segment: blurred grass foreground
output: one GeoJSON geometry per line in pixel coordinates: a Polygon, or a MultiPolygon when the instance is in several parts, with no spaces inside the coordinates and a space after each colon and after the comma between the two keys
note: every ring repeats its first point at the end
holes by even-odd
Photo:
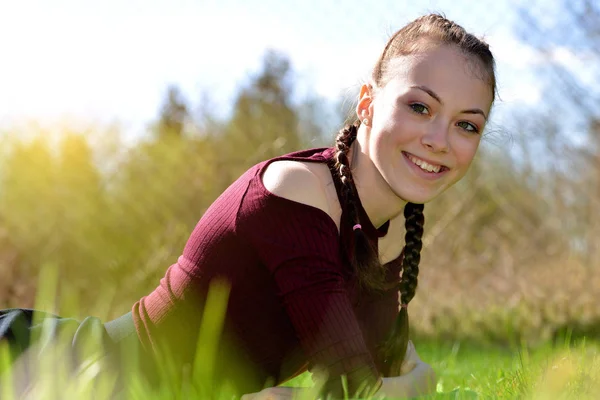
{"type": "MultiPolygon", "coordinates": [[[[157,373],[150,379],[139,360],[137,346],[126,346],[113,353],[107,353],[107,349],[101,342],[100,330],[89,330],[75,349],[73,345],[73,332],[66,330],[58,331],[60,335],[52,339],[53,327],[46,319],[32,346],[16,359],[6,343],[0,343],[0,398],[8,400],[17,399],[107,399],[209,399],[222,400],[236,398],[235,384],[226,380],[215,383],[214,379],[217,353],[227,300],[228,286],[222,282],[213,284],[208,295],[193,365],[182,373],[169,359],[161,359],[157,373]]],[[[562,342],[529,349],[526,344],[504,348],[466,341],[446,341],[418,340],[419,352],[438,372],[437,394],[421,398],[436,399],[597,399],[600,392],[600,348],[597,343],[584,340],[575,343],[565,336],[562,342]]],[[[51,289],[58,281],[57,269],[50,267],[42,272],[42,279],[37,307],[52,305],[57,293],[51,289]]],[[[296,396],[297,400],[315,399],[318,388],[313,387],[310,373],[304,373],[283,385],[295,387],[305,387],[306,391],[296,396]]]]}
{"type": "MultiPolygon", "coordinates": [[[[573,36],[554,38],[560,47],[591,45],[585,50],[586,64],[600,66],[596,27],[600,25],[600,11],[592,4],[587,8],[570,7],[560,2],[564,10],[559,28],[544,26],[531,11],[523,10],[522,36],[540,53],[540,76],[545,77],[545,109],[511,111],[503,128],[513,138],[512,147],[483,145],[466,178],[426,207],[424,246],[417,294],[410,309],[413,340],[421,357],[433,365],[440,379],[438,389],[448,398],[600,398],[600,363],[598,348],[600,333],[600,212],[600,91],[556,63],[545,39],[550,32],[573,32],[573,36]],[[576,111],[577,121],[562,117],[576,111]]],[[[175,262],[196,222],[215,198],[246,169],[259,161],[295,150],[331,144],[343,112],[319,99],[295,97],[291,67],[285,56],[270,51],[265,57],[263,67],[237,94],[230,115],[223,117],[194,112],[176,87],[170,87],[158,117],[143,137],[125,143],[119,126],[95,126],[84,129],[23,125],[0,130],[0,308],[31,307],[78,319],[91,315],[106,321],[128,312],[133,302],[153,290],[169,265],[175,262]],[[326,117],[328,106],[338,118],[326,117]]],[[[91,350],[87,364],[63,371],[58,344],[27,383],[31,387],[26,398],[109,398],[119,379],[91,350]]],[[[231,398],[227,388],[198,387],[193,377],[210,376],[211,347],[206,347],[188,382],[166,382],[152,392],[134,368],[127,369],[123,398],[231,398]]],[[[10,384],[9,352],[5,348],[0,357],[0,399],[12,399],[19,387],[10,384]]],[[[220,304],[216,300],[213,321],[204,327],[208,344],[217,339],[220,304]]],[[[304,374],[292,384],[307,384],[309,378],[304,374]]]]}

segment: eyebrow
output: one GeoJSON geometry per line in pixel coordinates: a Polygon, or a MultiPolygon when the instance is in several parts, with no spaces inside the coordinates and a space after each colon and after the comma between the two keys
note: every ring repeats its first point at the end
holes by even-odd
{"type": "MultiPolygon", "coordinates": [[[[418,89],[427,93],[428,94],[442,105],[443,105],[443,101],[441,99],[434,91],[427,87],[422,85],[414,85],[416,86],[411,86],[411,88],[418,89]]],[[[485,113],[480,109],[476,108],[472,109],[469,109],[461,111],[461,113],[470,114],[478,114],[482,115],[485,119],[487,122],[487,117],[485,113]]]]}

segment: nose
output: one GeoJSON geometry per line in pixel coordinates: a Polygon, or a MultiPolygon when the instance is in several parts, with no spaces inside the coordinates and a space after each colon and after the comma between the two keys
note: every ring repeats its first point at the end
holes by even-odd
{"type": "Polygon", "coordinates": [[[426,147],[429,151],[437,153],[444,153],[449,151],[449,130],[447,125],[439,122],[430,124],[426,132],[422,137],[421,141],[424,147],[426,147]]]}

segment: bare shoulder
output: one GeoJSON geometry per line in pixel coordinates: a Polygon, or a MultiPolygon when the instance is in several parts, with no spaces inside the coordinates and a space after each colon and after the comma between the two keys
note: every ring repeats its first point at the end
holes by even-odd
{"type": "Polygon", "coordinates": [[[267,190],[277,196],[321,209],[332,217],[330,206],[326,189],[327,183],[322,172],[323,165],[309,162],[303,162],[287,160],[271,162],[261,176],[264,185],[267,190]]]}

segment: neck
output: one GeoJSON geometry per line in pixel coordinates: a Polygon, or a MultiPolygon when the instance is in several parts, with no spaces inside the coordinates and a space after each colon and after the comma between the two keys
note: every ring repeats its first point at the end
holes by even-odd
{"type": "Polygon", "coordinates": [[[391,189],[369,157],[363,152],[359,141],[355,140],[350,150],[348,155],[352,169],[353,176],[361,203],[370,220],[377,229],[387,221],[395,218],[402,213],[407,202],[396,195],[391,189]]]}

